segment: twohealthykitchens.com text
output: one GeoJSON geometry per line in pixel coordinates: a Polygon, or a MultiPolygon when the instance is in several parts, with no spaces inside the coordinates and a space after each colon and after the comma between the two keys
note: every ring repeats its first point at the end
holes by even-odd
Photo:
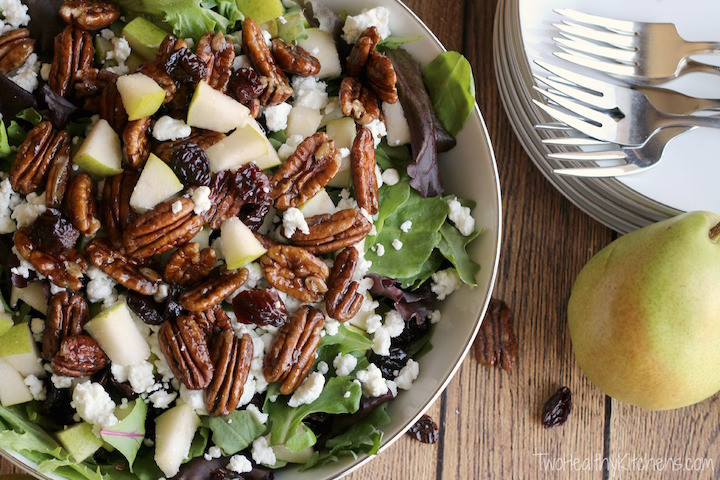
{"type": "Polygon", "coordinates": [[[536,452],[533,455],[538,463],[540,472],[549,472],[610,471],[610,473],[633,472],[715,472],[715,459],[703,457],[657,457],[627,453],[625,454],[611,455],[606,457],[600,454],[583,457],[570,457],[554,456],[548,453],[536,452]]]}

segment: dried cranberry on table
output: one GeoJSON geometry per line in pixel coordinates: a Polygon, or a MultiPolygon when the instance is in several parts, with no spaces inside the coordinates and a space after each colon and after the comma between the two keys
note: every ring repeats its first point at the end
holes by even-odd
{"type": "Polygon", "coordinates": [[[411,436],[422,443],[433,444],[439,440],[439,430],[438,425],[434,422],[430,416],[425,414],[408,430],[407,434],[411,436]]]}
{"type": "Polygon", "coordinates": [[[277,291],[273,289],[250,289],[238,293],[234,298],[232,302],[234,312],[239,323],[252,324],[263,326],[270,325],[278,327],[284,324],[287,319],[287,310],[277,291]]]}
{"type": "Polygon", "coordinates": [[[210,185],[211,179],[211,174],[209,160],[205,151],[196,144],[197,143],[189,142],[181,146],[173,152],[170,164],[173,171],[184,184],[200,186],[206,186],[210,185]]]}
{"type": "Polygon", "coordinates": [[[570,389],[567,387],[562,387],[548,399],[543,408],[542,415],[542,425],[547,429],[559,426],[566,422],[572,410],[572,395],[570,389]]]}

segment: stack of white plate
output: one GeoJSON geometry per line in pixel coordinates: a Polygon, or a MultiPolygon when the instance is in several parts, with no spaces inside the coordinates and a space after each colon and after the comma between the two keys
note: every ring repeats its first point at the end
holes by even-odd
{"type": "MultiPolygon", "coordinates": [[[[720,211],[720,131],[706,128],[697,129],[673,140],[667,147],[660,163],[646,172],[618,178],[575,178],[553,174],[553,168],[588,165],[569,162],[559,162],[547,159],[546,154],[563,150],[542,144],[543,138],[559,135],[553,132],[535,130],[534,125],[553,121],[533,105],[531,98],[542,99],[532,89],[532,73],[547,74],[532,61],[540,59],[592,76],[612,80],[558,59],[551,54],[555,49],[552,38],[559,35],[552,24],[562,20],[553,10],[559,8],[572,8],[598,15],[637,21],[674,22],[680,34],[687,40],[720,41],[720,32],[717,28],[717,20],[720,16],[720,3],[703,0],[685,0],[681,2],[658,2],[654,0],[608,0],[590,3],[582,0],[499,0],[495,21],[494,50],[496,73],[502,100],[514,130],[533,162],[554,186],[576,205],[594,218],[622,234],[685,211],[698,210],[720,211]]],[[[663,86],[688,94],[703,97],[720,98],[720,75],[690,74],[663,86]]],[[[697,59],[717,64],[719,56],[715,58],[705,55],[697,59]]]]}

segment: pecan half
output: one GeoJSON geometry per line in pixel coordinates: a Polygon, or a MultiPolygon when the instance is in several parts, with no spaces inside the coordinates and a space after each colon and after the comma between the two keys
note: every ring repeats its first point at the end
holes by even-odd
{"type": "Polygon", "coordinates": [[[171,76],[168,74],[163,65],[159,64],[156,62],[145,62],[139,66],[137,72],[145,75],[153,79],[157,83],[167,92],[163,103],[166,104],[172,100],[178,89],[177,85],[171,76]]]}
{"type": "Polygon", "coordinates": [[[84,273],[87,267],[87,263],[77,250],[73,248],[68,251],[64,256],[66,258],[59,258],[50,254],[39,250],[31,240],[27,226],[15,232],[14,237],[14,242],[20,256],[32,264],[37,271],[48,278],[51,282],[60,287],[66,288],[70,290],[77,291],[81,289],[83,285],[82,280],[84,273]]]}
{"type": "Polygon", "coordinates": [[[42,187],[46,187],[48,172],[56,157],[61,162],[65,162],[64,157],[69,154],[69,135],[64,131],[53,134],[52,124],[48,121],[42,121],[29,132],[18,150],[11,167],[9,178],[13,190],[26,195],[30,193],[39,191],[42,187]]]}
{"type": "Polygon", "coordinates": [[[366,78],[369,86],[378,96],[382,101],[393,104],[398,101],[398,95],[396,86],[397,78],[392,61],[386,56],[380,52],[372,51],[369,56],[366,67],[366,78]]]}
{"type": "Polygon", "coordinates": [[[197,144],[201,148],[205,150],[226,137],[223,133],[200,129],[193,129],[191,135],[185,138],[161,143],[155,148],[155,154],[167,163],[171,162],[174,153],[186,144],[191,143],[197,144]]]}
{"type": "Polygon", "coordinates": [[[27,28],[20,28],[10,31],[0,36],[0,73],[5,74],[22,66],[34,50],[34,39],[29,38],[30,33],[27,28]]]}
{"type": "Polygon", "coordinates": [[[341,164],[341,155],[334,145],[334,141],[328,139],[327,133],[318,132],[304,140],[297,148],[295,152],[276,172],[271,180],[271,196],[275,201],[275,209],[284,210],[302,205],[318,193],[337,173],[341,164]]]}
{"type": "Polygon", "coordinates": [[[216,251],[210,247],[200,250],[198,242],[190,242],[180,247],[170,257],[165,265],[163,277],[166,281],[180,285],[184,285],[194,283],[208,276],[215,264],[217,258],[216,251]]]}
{"type": "Polygon", "coordinates": [[[208,386],[213,378],[214,366],[211,360],[204,332],[191,314],[183,314],[175,318],[167,320],[162,326],[158,333],[159,345],[174,375],[183,382],[188,389],[195,390],[202,389],[208,386]]]}
{"type": "Polygon", "coordinates": [[[354,247],[347,247],[336,258],[328,280],[328,291],[326,295],[326,302],[327,312],[330,317],[341,322],[345,322],[353,318],[359,310],[362,304],[364,297],[362,294],[358,293],[359,283],[353,280],[353,276],[358,262],[359,254],[358,250],[354,247]]]}
{"type": "Polygon", "coordinates": [[[87,32],[72,26],[67,26],[61,33],[56,36],[54,46],[54,55],[48,81],[50,88],[63,97],[69,93],[70,87],[76,73],[81,70],[91,68],[94,60],[94,49],[92,36],[87,32]]]}
{"type": "Polygon", "coordinates": [[[483,365],[490,366],[496,365],[505,370],[509,370],[513,367],[517,353],[517,341],[512,326],[512,316],[510,310],[504,302],[496,299],[492,299],[473,346],[476,360],[483,365]]]}
{"type": "Polygon", "coordinates": [[[318,310],[309,306],[302,306],[281,329],[265,357],[263,373],[269,383],[281,381],[280,392],[286,396],[296,390],[309,373],[315,358],[315,353],[320,342],[320,332],[324,324],[324,315],[318,310]]]}
{"type": "Polygon", "coordinates": [[[232,330],[224,330],[214,338],[211,349],[211,355],[214,366],[214,374],[211,382],[205,391],[207,410],[213,417],[226,416],[236,409],[242,396],[245,383],[249,374],[253,357],[253,343],[250,335],[245,334],[240,338],[236,337],[232,330]]]}
{"type": "Polygon", "coordinates": [[[323,261],[306,250],[302,248],[286,245],[278,245],[270,248],[260,260],[267,280],[270,285],[304,302],[320,302],[328,288],[327,283],[329,269],[323,261]]]}
{"type": "Polygon", "coordinates": [[[138,265],[136,262],[120,252],[116,250],[104,239],[94,238],[86,247],[86,253],[90,262],[116,281],[126,287],[143,295],[152,295],[157,292],[160,275],[150,268],[138,265]]]}
{"type": "Polygon", "coordinates": [[[355,43],[347,59],[347,72],[349,77],[360,77],[364,70],[371,52],[374,52],[377,45],[380,41],[381,37],[378,30],[375,26],[370,26],[363,32],[355,43]]]}
{"type": "Polygon", "coordinates": [[[316,75],[320,72],[321,66],[318,60],[303,48],[298,45],[292,45],[287,43],[281,39],[277,38],[272,41],[272,52],[277,63],[281,70],[288,74],[306,77],[316,75]]]}
{"type": "Polygon", "coordinates": [[[224,310],[221,305],[217,305],[209,309],[199,312],[193,314],[195,320],[202,329],[208,334],[212,333],[213,331],[218,332],[232,329],[231,321],[230,318],[224,310]]]}
{"type": "Polygon", "coordinates": [[[53,359],[60,349],[60,345],[65,338],[81,334],[85,324],[89,319],[89,311],[87,303],[84,296],[64,291],[53,296],[50,301],[49,306],[45,329],[42,340],[42,352],[44,357],[49,360],[53,359]]]}
{"type": "Polygon", "coordinates": [[[67,198],[65,203],[66,211],[71,222],[80,232],[86,236],[91,237],[98,231],[101,226],[98,216],[96,197],[96,187],[95,183],[90,175],[84,172],[75,176],[70,182],[68,187],[67,198]]]}
{"type": "Polygon", "coordinates": [[[290,239],[291,243],[296,246],[301,247],[314,254],[323,254],[339,250],[357,243],[367,236],[372,228],[370,221],[360,212],[354,209],[346,209],[333,214],[322,214],[307,218],[309,230],[308,235],[297,230],[290,239]]]}
{"type": "Polygon", "coordinates": [[[373,91],[363,86],[362,82],[358,79],[353,77],[345,77],[341,83],[339,94],[339,99],[341,108],[343,115],[354,118],[359,125],[366,125],[377,119],[381,118],[381,111],[379,102],[377,97],[373,91]]]}
{"type": "Polygon", "coordinates": [[[354,140],[351,152],[351,157],[350,162],[354,188],[357,200],[358,206],[363,209],[371,215],[377,214],[379,207],[379,194],[376,173],[375,175],[376,164],[374,139],[370,130],[366,128],[361,128],[354,140]]]}
{"type": "Polygon", "coordinates": [[[236,172],[226,171],[219,172],[214,176],[210,185],[210,197],[211,207],[203,213],[205,220],[212,229],[218,229],[227,218],[239,216],[245,225],[254,230],[260,227],[273,202],[270,193],[270,181],[262,170],[256,164],[250,163],[239,168],[236,172]]]}
{"type": "Polygon", "coordinates": [[[84,99],[84,109],[100,114],[99,117],[107,121],[117,133],[122,134],[128,117],[116,84],[118,75],[107,70],[100,70],[93,68],[79,69],[75,75],[75,93],[78,98],[84,99]]]}
{"type": "Polygon", "coordinates": [[[150,129],[152,122],[151,117],[145,117],[127,123],[124,128],[122,137],[123,143],[122,150],[124,162],[133,169],[143,168],[150,154],[150,129]]]}
{"type": "Polygon", "coordinates": [[[194,312],[198,312],[206,310],[219,304],[244,284],[248,276],[248,272],[245,268],[237,270],[225,271],[216,277],[208,280],[184,292],[179,299],[182,306],[189,311],[194,312]]]}
{"type": "Polygon", "coordinates": [[[194,203],[190,198],[181,197],[177,199],[171,199],[159,204],[152,210],[138,217],[128,225],[123,234],[122,240],[125,251],[130,255],[137,258],[144,258],[163,253],[186,243],[196,235],[202,228],[204,224],[204,218],[193,213],[194,203]],[[180,209],[174,212],[173,206],[178,201],[180,205],[180,209]]]}
{"type": "Polygon", "coordinates": [[[52,359],[51,366],[54,372],[59,375],[71,377],[84,377],[89,376],[105,368],[109,364],[109,359],[96,340],[92,337],[88,335],[78,335],[65,338],[61,343],[60,348],[56,355],[52,359]]]}
{"type": "Polygon", "coordinates": [[[156,59],[159,65],[164,65],[167,61],[171,54],[184,48],[188,48],[188,44],[184,39],[180,39],[174,36],[169,34],[163,40],[158,48],[156,59]]]}
{"type": "Polygon", "coordinates": [[[243,48],[247,54],[256,70],[264,78],[265,90],[260,99],[261,105],[276,105],[281,103],[288,99],[292,94],[292,90],[285,75],[278,66],[269,48],[265,42],[264,37],[260,28],[256,22],[249,17],[243,22],[242,35],[242,40],[243,48]]]}
{"type": "Polygon", "coordinates": [[[200,38],[196,50],[196,55],[206,64],[206,74],[205,79],[211,87],[224,93],[227,91],[229,79],[232,73],[232,67],[235,57],[235,50],[233,44],[224,36],[222,32],[218,32],[213,37],[213,33],[207,33],[200,38]]]}
{"type": "Polygon", "coordinates": [[[46,196],[46,206],[50,208],[59,208],[63,203],[67,188],[71,165],[70,159],[71,147],[67,133],[63,138],[62,145],[56,151],[48,170],[45,194],[46,196]]]}
{"type": "Polygon", "coordinates": [[[100,215],[102,224],[112,245],[116,248],[122,247],[122,237],[123,233],[126,228],[134,218],[134,212],[130,206],[129,201],[135,186],[139,178],[139,173],[131,170],[126,170],[120,174],[106,178],[102,194],[100,215]]]}
{"type": "Polygon", "coordinates": [[[112,23],[119,19],[121,11],[119,6],[110,2],[97,0],[66,0],[61,6],[59,12],[61,17],[69,24],[87,30],[99,30],[107,27],[112,23]]]}

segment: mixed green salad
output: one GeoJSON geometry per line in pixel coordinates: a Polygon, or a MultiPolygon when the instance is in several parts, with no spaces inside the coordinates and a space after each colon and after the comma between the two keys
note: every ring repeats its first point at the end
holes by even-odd
{"type": "Polygon", "coordinates": [[[468,254],[468,246],[480,233],[471,214],[475,204],[443,190],[439,153],[450,150],[474,106],[474,82],[468,61],[457,52],[444,52],[423,68],[402,47],[419,39],[392,35],[389,9],[380,6],[359,12],[335,12],[318,0],[126,0],[114,3],[94,0],[0,0],[2,39],[23,38],[22,62],[0,72],[0,256],[6,260],[0,269],[0,446],[37,463],[39,472],[74,479],[271,479],[275,470],[291,465],[306,469],[378,451],[389,418],[388,403],[412,388],[441,316],[438,303],[464,285],[475,286],[479,267],[468,254]],[[348,214],[355,223],[336,230],[348,214]]]}

